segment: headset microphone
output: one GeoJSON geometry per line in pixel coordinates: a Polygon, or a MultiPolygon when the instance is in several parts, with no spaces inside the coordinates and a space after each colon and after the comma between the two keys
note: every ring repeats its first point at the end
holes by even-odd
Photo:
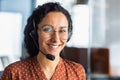
{"type": "Polygon", "coordinates": [[[56,57],[50,54],[47,54],[43,53],[40,49],[39,51],[46,56],[46,58],[53,61],[55,58],[56,57]]]}
{"type": "Polygon", "coordinates": [[[56,57],[50,54],[46,54],[46,56],[48,59],[53,61],[55,58],[56,57]]]}
{"type": "MultiPolygon", "coordinates": [[[[45,55],[47,59],[51,60],[52,62],[55,58],[55,56],[51,54],[47,53],[49,54],[46,54],[38,48],[38,46],[35,40],[35,31],[34,30],[29,33],[29,34],[33,40],[34,42],[34,43],[41,53],[45,55]]],[[[34,24],[34,23],[33,22],[33,24],[34,24]]],[[[34,27],[35,29],[35,26],[34,27]]]]}

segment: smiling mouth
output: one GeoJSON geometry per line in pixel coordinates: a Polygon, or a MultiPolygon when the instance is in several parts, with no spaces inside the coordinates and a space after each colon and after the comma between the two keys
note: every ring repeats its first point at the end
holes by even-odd
{"type": "Polygon", "coordinates": [[[49,45],[50,48],[56,49],[61,45],[49,45]]]}

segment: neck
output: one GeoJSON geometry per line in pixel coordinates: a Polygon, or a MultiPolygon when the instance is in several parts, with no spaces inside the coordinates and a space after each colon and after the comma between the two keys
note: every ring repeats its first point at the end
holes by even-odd
{"type": "Polygon", "coordinates": [[[46,58],[46,56],[41,53],[39,53],[37,57],[37,59],[39,63],[41,68],[47,70],[55,70],[56,67],[59,61],[60,57],[57,58],[56,56],[55,60],[52,61],[46,58]]]}
{"type": "Polygon", "coordinates": [[[59,63],[60,57],[56,57],[54,61],[52,61],[46,58],[46,56],[41,53],[39,53],[37,57],[37,59],[40,65],[41,70],[43,71],[46,76],[47,79],[50,80],[52,76],[53,75],[57,65],[59,63]]]}

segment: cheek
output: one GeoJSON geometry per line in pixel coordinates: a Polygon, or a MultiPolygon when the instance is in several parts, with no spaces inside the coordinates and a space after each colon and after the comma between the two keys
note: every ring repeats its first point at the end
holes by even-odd
{"type": "Polygon", "coordinates": [[[68,39],[68,35],[67,35],[61,39],[62,42],[67,43],[68,39]]]}
{"type": "Polygon", "coordinates": [[[64,48],[65,44],[66,46],[67,40],[67,39],[63,40],[61,40],[61,42],[64,48]]]}
{"type": "Polygon", "coordinates": [[[39,34],[38,37],[39,46],[41,46],[45,43],[46,39],[45,40],[44,36],[39,34]]]}
{"type": "Polygon", "coordinates": [[[50,39],[51,38],[46,38],[46,36],[39,33],[38,38],[39,45],[40,47],[45,46],[45,45],[50,39]]]}
{"type": "Polygon", "coordinates": [[[69,35],[67,33],[66,37],[67,38],[65,38],[62,40],[60,40],[64,43],[64,47],[67,43],[69,35]]]}

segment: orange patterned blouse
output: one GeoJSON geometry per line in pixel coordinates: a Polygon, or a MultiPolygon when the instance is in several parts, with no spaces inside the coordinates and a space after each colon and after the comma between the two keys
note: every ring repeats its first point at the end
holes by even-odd
{"type": "MultiPolygon", "coordinates": [[[[12,64],[11,64],[7,67],[5,69],[2,76],[1,75],[1,80],[47,80],[47,79],[44,73],[41,69],[36,57],[32,57],[34,58],[31,58],[21,61],[16,62],[12,64]]],[[[56,68],[56,69],[53,75],[50,80],[86,80],[86,77],[84,69],[80,64],[76,63],[71,61],[65,60],[61,58],[57,67],[56,68]]]]}

